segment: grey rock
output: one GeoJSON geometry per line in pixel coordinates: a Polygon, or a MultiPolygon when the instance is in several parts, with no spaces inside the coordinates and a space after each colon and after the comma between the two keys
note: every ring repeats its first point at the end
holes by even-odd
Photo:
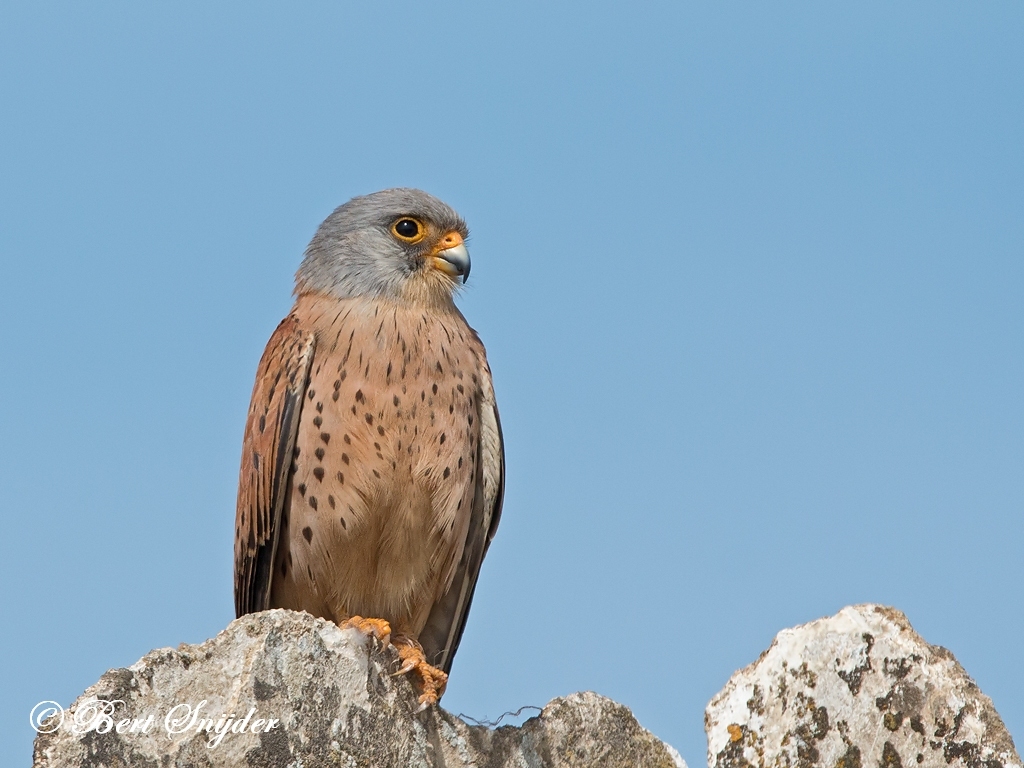
{"type": "Polygon", "coordinates": [[[584,766],[686,768],[678,754],[641,727],[627,708],[590,692],[556,699],[521,726],[492,729],[467,723],[436,706],[418,714],[416,697],[406,677],[391,677],[398,664],[396,652],[357,632],[299,612],[275,610],[239,618],[214,638],[198,645],[152,651],[131,667],[109,671],[61,716],[47,721],[35,744],[34,765],[38,768],[107,767],[171,767],[316,768],[320,766],[535,768],[584,766]]]}
{"type": "Polygon", "coordinates": [[[724,689],[708,705],[705,715],[709,767],[723,768],[1022,768],[1011,738],[991,703],[947,649],[927,644],[898,610],[875,605],[860,605],[843,609],[837,615],[780,632],[769,649],[753,664],[733,675],[724,689]]]}

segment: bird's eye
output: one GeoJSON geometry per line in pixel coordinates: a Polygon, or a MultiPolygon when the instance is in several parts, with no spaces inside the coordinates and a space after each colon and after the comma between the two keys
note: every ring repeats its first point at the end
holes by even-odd
{"type": "Polygon", "coordinates": [[[425,228],[420,222],[413,218],[405,217],[395,222],[392,226],[392,232],[401,240],[412,243],[420,240],[425,234],[425,228]]]}

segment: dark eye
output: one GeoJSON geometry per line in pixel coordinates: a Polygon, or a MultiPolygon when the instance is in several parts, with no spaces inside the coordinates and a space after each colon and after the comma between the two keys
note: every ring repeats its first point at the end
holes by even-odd
{"type": "Polygon", "coordinates": [[[416,239],[420,233],[420,226],[418,222],[409,218],[402,218],[393,225],[394,232],[402,238],[410,240],[416,239]]]}

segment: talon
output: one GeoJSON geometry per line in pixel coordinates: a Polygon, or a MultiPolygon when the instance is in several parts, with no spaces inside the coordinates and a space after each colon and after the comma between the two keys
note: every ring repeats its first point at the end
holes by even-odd
{"type": "Polygon", "coordinates": [[[412,673],[412,685],[419,695],[419,705],[415,712],[421,712],[432,705],[437,704],[445,689],[448,677],[443,671],[427,663],[421,646],[416,642],[400,636],[394,644],[402,661],[402,665],[396,675],[412,673]]]}
{"type": "Polygon", "coordinates": [[[365,618],[358,616],[353,616],[341,623],[341,628],[353,628],[376,639],[385,647],[389,644],[391,635],[391,628],[388,621],[380,618],[365,618]]]}
{"type": "Polygon", "coordinates": [[[410,658],[405,661],[401,667],[391,675],[394,677],[406,674],[416,668],[417,662],[415,658],[410,658]]]}

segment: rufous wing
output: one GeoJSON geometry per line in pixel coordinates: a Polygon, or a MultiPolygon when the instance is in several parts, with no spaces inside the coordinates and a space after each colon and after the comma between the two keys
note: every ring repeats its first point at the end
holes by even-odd
{"type": "Polygon", "coordinates": [[[300,414],[314,352],[314,334],[301,328],[298,318],[293,315],[283,320],[271,337],[259,364],[244,435],[236,513],[234,587],[236,616],[269,609],[274,564],[281,526],[281,519],[289,484],[300,414]]]}

